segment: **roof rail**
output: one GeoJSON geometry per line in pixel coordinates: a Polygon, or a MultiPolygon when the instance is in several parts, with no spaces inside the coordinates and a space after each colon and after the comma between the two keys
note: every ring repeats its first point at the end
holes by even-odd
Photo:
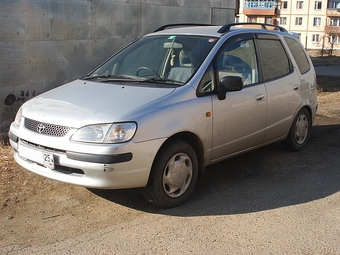
{"type": "Polygon", "coordinates": [[[157,32],[167,29],[165,28],[176,27],[195,26],[213,26],[210,24],[206,24],[190,23],[180,23],[176,24],[170,24],[164,25],[160,27],[153,31],[153,32],[157,32]]]}
{"type": "Polygon", "coordinates": [[[261,26],[262,29],[268,29],[268,27],[275,28],[272,30],[279,30],[283,32],[287,32],[288,31],[284,28],[283,27],[271,24],[261,23],[260,23],[243,22],[239,23],[233,23],[227,24],[221,27],[218,31],[218,33],[225,33],[229,31],[230,31],[231,27],[235,26],[250,25],[254,25],[261,26]]]}

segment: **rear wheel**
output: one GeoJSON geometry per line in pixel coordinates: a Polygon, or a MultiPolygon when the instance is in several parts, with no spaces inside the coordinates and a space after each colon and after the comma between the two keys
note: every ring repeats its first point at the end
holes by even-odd
{"type": "Polygon", "coordinates": [[[287,137],[284,141],[281,142],[284,148],[295,151],[298,151],[304,149],[306,145],[308,140],[311,127],[311,124],[309,112],[304,108],[299,111],[294,120],[287,137]]]}
{"type": "Polygon", "coordinates": [[[197,156],[193,148],[186,142],[179,140],[174,140],[169,144],[162,148],[156,159],[152,168],[147,186],[143,190],[143,194],[148,201],[157,206],[164,208],[169,208],[177,206],[184,203],[190,196],[193,190],[197,180],[198,168],[197,156]]]}

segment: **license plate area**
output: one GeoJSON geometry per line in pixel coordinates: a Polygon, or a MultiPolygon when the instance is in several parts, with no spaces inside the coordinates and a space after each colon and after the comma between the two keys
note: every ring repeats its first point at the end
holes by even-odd
{"type": "Polygon", "coordinates": [[[43,156],[43,162],[44,166],[48,168],[53,169],[55,168],[55,163],[54,165],[55,160],[54,159],[54,155],[51,153],[46,152],[42,152],[43,156]]]}
{"type": "Polygon", "coordinates": [[[20,157],[24,158],[28,160],[44,166],[50,169],[54,169],[55,167],[55,157],[56,157],[53,153],[40,149],[28,147],[23,145],[18,145],[18,150],[20,157]]]}

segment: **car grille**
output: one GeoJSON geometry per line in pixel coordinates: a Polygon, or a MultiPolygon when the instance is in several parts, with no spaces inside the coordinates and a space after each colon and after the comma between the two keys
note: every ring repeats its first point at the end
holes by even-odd
{"type": "Polygon", "coordinates": [[[50,124],[45,123],[32,120],[28,118],[25,118],[25,122],[24,124],[26,128],[34,132],[50,136],[58,137],[62,137],[66,135],[71,128],[63,126],[50,124]]]}

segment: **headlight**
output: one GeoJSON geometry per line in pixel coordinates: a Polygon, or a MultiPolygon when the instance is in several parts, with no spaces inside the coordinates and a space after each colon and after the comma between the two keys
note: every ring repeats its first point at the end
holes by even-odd
{"type": "Polygon", "coordinates": [[[19,128],[21,123],[22,117],[22,107],[20,107],[16,115],[14,122],[19,128]]]}
{"type": "Polygon", "coordinates": [[[74,133],[71,139],[73,141],[83,142],[98,143],[117,143],[126,142],[132,139],[136,131],[137,127],[136,123],[130,122],[132,123],[125,123],[105,124],[101,124],[86,126],[79,129],[74,133]]]}

